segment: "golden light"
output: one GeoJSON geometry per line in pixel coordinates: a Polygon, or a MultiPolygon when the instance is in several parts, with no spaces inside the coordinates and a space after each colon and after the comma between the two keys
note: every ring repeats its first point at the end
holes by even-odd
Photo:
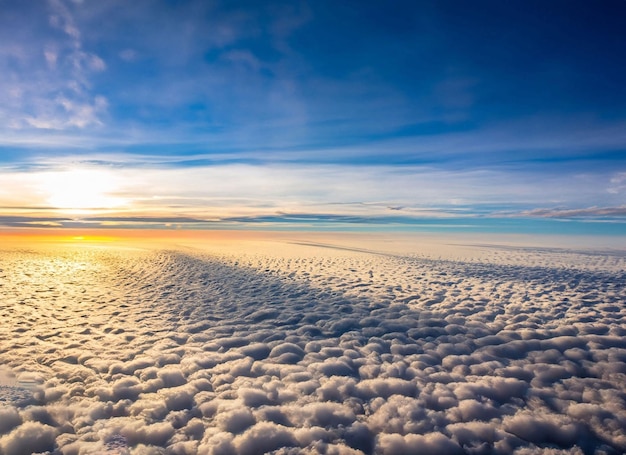
{"type": "Polygon", "coordinates": [[[118,207],[124,204],[124,199],[114,194],[119,189],[119,185],[113,173],[109,171],[86,169],[46,173],[40,177],[39,187],[49,205],[56,208],[85,210],[83,209],[111,208],[118,207]]]}

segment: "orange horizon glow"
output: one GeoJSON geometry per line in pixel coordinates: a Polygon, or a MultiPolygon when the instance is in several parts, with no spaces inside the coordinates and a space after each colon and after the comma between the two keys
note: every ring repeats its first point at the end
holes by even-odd
{"type": "Polygon", "coordinates": [[[625,238],[617,239],[592,238],[581,236],[562,237],[518,234],[495,234],[415,233],[317,231],[253,230],[204,230],[166,229],[48,228],[0,228],[0,247],[26,246],[30,243],[41,245],[70,245],[121,246],[128,247],[180,245],[199,246],[203,244],[231,244],[237,242],[293,242],[308,241],[322,244],[326,243],[393,251],[397,253],[404,253],[417,245],[438,245],[445,248],[457,248],[466,245],[496,244],[526,246],[544,246],[568,248],[576,247],[603,248],[622,250],[626,248],[625,238]]]}
{"type": "Polygon", "coordinates": [[[279,231],[224,230],[189,230],[127,229],[97,229],[51,228],[45,229],[31,228],[33,229],[0,230],[0,243],[14,242],[59,243],[111,243],[132,241],[137,242],[152,242],[199,241],[217,241],[258,240],[290,236],[290,233],[279,231]]]}

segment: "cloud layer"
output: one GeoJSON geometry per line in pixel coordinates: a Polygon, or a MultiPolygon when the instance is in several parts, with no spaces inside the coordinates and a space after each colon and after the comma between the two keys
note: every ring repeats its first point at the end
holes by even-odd
{"type": "Polygon", "coordinates": [[[401,453],[593,453],[598,450],[615,455],[626,450],[622,429],[626,421],[625,371],[624,255],[560,250],[484,248],[464,257],[374,254],[319,246],[271,244],[214,245],[204,252],[183,247],[167,251],[85,248],[10,250],[2,252],[2,314],[9,328],[1,337],[0,452],[13,454],[54,451],[64,454],[109,453],[239,454],[274,453],[396,454],[401,453]]]}

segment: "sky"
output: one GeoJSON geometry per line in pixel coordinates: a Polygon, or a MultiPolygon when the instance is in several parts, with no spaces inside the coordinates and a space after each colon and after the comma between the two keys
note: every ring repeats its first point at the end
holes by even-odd
{"type": "Polygon", "coordinates": [[[518,231],[606,235],[626,233],[626,43],[624,0],[580,1],[318,1],[186,1],[0,0],[0,230],[42,227],[201,229],[358,229],[518,231]]]}

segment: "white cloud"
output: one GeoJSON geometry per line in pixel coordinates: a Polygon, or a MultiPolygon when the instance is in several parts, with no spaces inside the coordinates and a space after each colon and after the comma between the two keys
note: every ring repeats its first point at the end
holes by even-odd
{"type": "Polygon", "coordinates": [[[54,449],[55,441],[58,431],[53,427],[36,422],[26,422],[0,438],[0,449],[3,453],[20,454],[46,452],[54,449]]]}
{"type": "Polygon", "coordinates": [[[47,0],[52,10],[52,14],[49,17],[49,21],[52,26],[61,30],[69,36],[73,41],[74,47],[79,48],[81,47],[80,39],[81,35],[79,30],[69,9],[62,0],[47,0]]]}
{"type": "MultiPolygon", "coordinates": [[[[18,133],[24,130],[51,130],[82,129],[92,126],[100,126],[107,107],[105,98],[94,90],[92,82],[92,73],[104,71],[107,67],[105,61],[94,53],[84,49],[83,40],[79,25],[75,19],[73,8],[81,8],[81,5],[68,5],[62,0],[49,0],[48,27],[33,28],[26,32],[9,35],[5,39],[16,41],[20,44],[6,46],[0,55],[10,53],[20,56],[20,65],[16,68],[9,59],[0,60],[3,70],[8,76],[6,80],[8,97],[0,98],[3,106],[0,110],[0,118],[6,119],[4,125],[18,133]]],[[[34,24],[47,9],[32,9],[30,19],[34,24]]],[[[13,24],[4,24],[9,28],[13,24]]]]}
{"type": "Polygon", "coordinates": [[[122,60],[126,61],[131,62],[137,59],[138,55],[137,51],[133,49],[128,48],[121,51],[120,50],[119,56],[122,60]]]}
{"type": "Polygon", "coordinates": [[[44,56],[48,65],[51,70],[55,70],[56,68],[57,63],[58,59],[58,53],[54,48],[50,47],[48,47],[44,52],[44,56]]]}
{"type": "Polygon", "coordinates": [[[612,194],[619,194],[626,191],[626,173],[622,172],[613,176],[610,180],[610,185],[607,191],[612,194]]]}

